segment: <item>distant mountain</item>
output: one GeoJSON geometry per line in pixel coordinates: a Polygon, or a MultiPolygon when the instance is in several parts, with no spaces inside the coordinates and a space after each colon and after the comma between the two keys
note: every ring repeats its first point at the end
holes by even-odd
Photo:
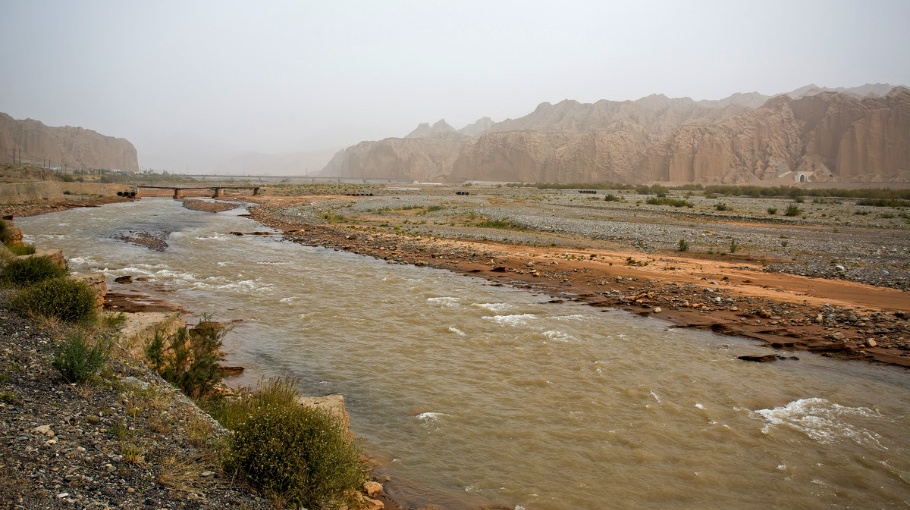
{"type": "Polygon", "coordinates": [[[857,182],[910,182],[910,89],[877,84],[849,89],[823,89],[813,85],[770,98],[754,92],[737,94],[721,100],[697,101],[654,94],[635,101],[601,101],[586,104],[568,100],[555,104],[543,103],[527,116],[457,132],[442,120],[431,126],[425,123],[407,137],[360,143],[337,153],[321,173],[341,177],[370,178],[404,178],[422,181],[499,181],[577,183],[593,182],[752,183],[781,184],[808,181],[857,182]]]}
{"type": "Polygon", "coordinates": [[[0,160],[13,162],[13,160],[57,167],[66,166],[71,169],[113,169],[131,171],[139,171],[137,151],[129,140],[102,135],[94,131],[78,127],[51,127],[33,119],[17,120],[4,113],[0,113],[0,160]]]}
{"type": "Polygon", "coordinates": [[[454,128],[448,124],[445,120],[441,119],[431,126],[427,123],[422,123],[412,132],[405,136],[405,138],[424,138],[432,136],[443,136],[457,132],[454,128]]]}

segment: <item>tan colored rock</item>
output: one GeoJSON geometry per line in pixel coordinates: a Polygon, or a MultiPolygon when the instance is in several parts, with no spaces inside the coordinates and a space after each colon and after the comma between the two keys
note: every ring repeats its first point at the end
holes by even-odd
{"type": "Polygon", "coordinates": [[[0,154],[12,154],[15,149],[22,161],[38,163],[49,160],[52,166],[75,168],[100,168],[139,171],[137,152],[134,146],[127,140],[103,135],[91,130],[72,126],[52,127],[32,119],[18,120],[4,113],[0,113],[0,154]]]}
{"type": "Polygon", "coordinates": [[[326,411],[332,416],[340,421],[345,429],[350,429],[350,418],[345,407],[343,395],[329,395],[321,397],[309,397],[297,396],[297,402],[301,405],[326,411]]]}
{"type": "Polygon", "coordinates": [[[95,293],[96,297],[96,306],[99,310],[103,308],[105,299],[107,292],[107,287],[104,273],[74,273],[70,277],[88,283],[95,293]]]}
{"type": "Polygon", "coordinates": [[[654,96],[626,102],[600,101],[589,105],[567,100],[555,105],[545,103],[525,117],[495,124],[473,137],[446,130],[434,133],[434,128],[419,129],[422,138],[392,138],[375,142],[363,142],[338,153],[323,173],[352,178],[395,178],[424,181],[487,181],[577,183],[606,181],[634,183],[651,182],[786,185],[802,182],[910,182],[910,89],[898,86],[882,97],[808,89],[793,96],[781,95],[765,101],[755,94],[719,101],[695,101],[654,96]]]}
{"type": "Polygon", "coordinates": [[[156,331],[167,337],[174,335],[179,328],[185,326],[185,321],[180,313],[174,312],[137,312],[135,313],[124,313],[125,320],[120,328],[119,343],[123,348],[137,356],[144,357],[144,348],[148,341],[154,338],[156,331]]]}
{"type": "Polygon", "coordinates": [[[364,483],[364,490],[369,497],[374,498],[383,491],[383,486],[378,482],[372,481],[368,481],[364,483]]]}
{"type": "Polygon", "coordinates": [[[33,254],[27,255],[23,255],[16,257],[19,258],[46,257],[50,259],[52,263],[62,268],[66,268],[66,262],[61,249],[45,249],[37,248],[33,254]]]}

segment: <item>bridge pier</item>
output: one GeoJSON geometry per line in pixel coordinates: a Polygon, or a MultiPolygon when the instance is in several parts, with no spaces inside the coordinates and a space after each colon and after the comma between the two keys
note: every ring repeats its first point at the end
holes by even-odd
{"type": "Polygon", "coordinates": [[[254,187],[253,190],[253,196],[258,196],[260,193],[260,187],[254,187]]]}
{"type": "Polygon", "coordinates": [[[182,199],[183,197],[183,190],[180,188],[174,188],[174,193],[173,198],[177,200],[182,199]]]}
{"type": "Polygon", "coordinates": [[[214,189],[215,191],[213,197],[214,198],[224,198],[225,194],[224,192],[224,188],[220,187],[215,187],[214,189]]]}

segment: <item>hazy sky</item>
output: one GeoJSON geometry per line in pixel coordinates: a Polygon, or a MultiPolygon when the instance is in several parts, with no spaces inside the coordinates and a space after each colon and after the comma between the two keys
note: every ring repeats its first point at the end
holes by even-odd
{"type": "Polygon", "coordinates": [[[420,123],[445,119],[457,129],[486,115],[496,121],[524,116],[542,102],[636,99],[654,93],[698,99],[718,99],[736,92],[782,93],[810,83],[828,87],[855,86],[871,82],[910,85],[910,0],[543,1],[449,0],[278,1],[0,0],[0,110],[20,119],[33,118],[52,126],[73,125],[128,139],[138,147],[141,168],[210,172],[220,161],[248,151],[274,153],[345,146],[363,140],[405,135],[420,123]]]}

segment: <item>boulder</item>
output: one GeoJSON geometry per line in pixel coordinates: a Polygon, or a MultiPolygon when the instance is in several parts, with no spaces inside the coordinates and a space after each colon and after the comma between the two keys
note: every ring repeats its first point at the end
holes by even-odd
{"type": "Polygon", "coordinates": [[[326,411],[332,416],[340,421],[345,429],[350,430],[350,418],[345,407],[343,395],[330,395],[321,397],[305,397],[301,396],[297,397],[297,402],[301,405],[326,411]]]}
{"type": "Polygon", "coordinates": [[[43,257],[47,257],[56,265],[62,268],[66,268],[66,262],[61,249],[36,249],[35,253],[30,255],[22,255],[17,258],[43,257]]]}
{"type": "Polygon", "coordinates": [[[776,361],[777,357],[775,354],[769,354],[767,355],[746,355],[738,356],[738,359],[746,361],[764,363],[776,361]]]}
{"type": "Polygon", "coordinates": [[[107,291],[107,287],[105,277],[103,273],[76,273],[71,275],[72,278],[78,280],[88,283],[94,291],[96,296],[96,305],[99,309],[103,308],[107,291]]]}
{"type": "Polygon", "coordinates": [[[366,481],[363,488],[365,492],[370,498],[374,498],[383,491],[383,487],[380,483],[373,481],[366,481]]]}

